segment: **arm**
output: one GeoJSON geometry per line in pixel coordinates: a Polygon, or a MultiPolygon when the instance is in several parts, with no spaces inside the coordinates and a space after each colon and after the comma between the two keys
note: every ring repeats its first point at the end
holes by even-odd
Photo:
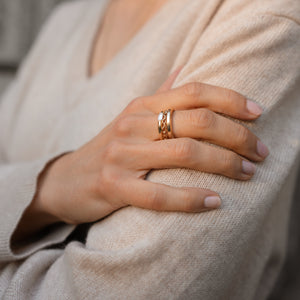
{"type": "MultiPolygon", "coordinates": [[[[25,257],[33,252],[62,240],[74,227],[62,223],[77,224],[98,221],[113,211],[129,204],[145,208],[173,211],[197,212],[218,207],[221,201],[214,192],[198,188],[172,188],[165,185],[148,183],[141,179],[152,169],[176,167],[185,167],[225,175],[232,178],[243,180],[250,180],[256,168],[237,154],[254,161],[261,161],[266,157],[257,152],[257,137],[243,127],[213,112],[221,112],[236,118],[247,120],[255,120],[261,113],[261,109],[237,93],[232,92],[234,98],[226,99],[227,89],[197,83],[207,91],[199,97],[187,94],[190,85],[169,91],[179,71],[174,73],[154,96],[137,98],[110,124],[88,143],[72,153],[60,155],[39,148],[45,134],[39,133],[35,116],[38,109],[49,104],[43,97],[44,90],[40,95],[41,103],[29,101],[35,90],[34,86],[40,84],[39,77],[43,76],[44,66],[48,61],[48,57],[60,52],[60,48],[53,47],[44,55],[45,47],[58,26],[64,32],[72,25],[59,26],[63,15],[59,9],[51,19],[24,65],[14,86],[4,98],[1,106],[2,122],[1,128],[9,128],[1,136],[2,151],[12,174],[7,175],[3,167],[2,176],[1,204],[7,218],[3,220],[3,244],[6,245],[0,260],[6,262],[25,257]],[[178,138],[167,141],[153,142],[159,138],[153,131],[152,122],[157,119],[157,111],[161,110],[162,99],[166,99],[176,111],[175,120],[177,126],[187,118],[194,118],[194,130],[180,130],[175,126],[174,133],[178,138]],[[28,196],[20,179],[16,188],[13,183],[17,179],[18,165],[14,165],[15,160],[20,162],[20,169],[25,168],[23,178],[31,182],[31,192],[28,196]],[[41,137],[30,140],[38,149],[33,146],[25,147],[21,153],[16,145],[20,145],[20,138],[14,138],[15,132],[23,136],[21,141],[26,142],[28,134],[41,137]],[[208,118],[215,121],[216,126],[200,132],[196,124],[201,116],[205,122],[208,118]],[[229,148],[223,151],[197,142],[191,138],[210,138],[213,143],[229,148]],[[26,168],[32,164],[31,159],[42,155],[47,154],[33,174],[29,174],[26,168]],[[182,160],[182,151],[192,144],[195,149],[195,159],[182,160]],[[247,143],[243,143],[234,136],[233,132],[240,132],[242,128],[247,135],[247,143]],[[143,125],[146,114],[149,128],[145,130],[148,136],[139,130],[142,126],[136,126],[136,117],[143,125]],[[214,160],[212,152],[217,156],[230,158],[230,166],[214,160]],[[29,112],[26,117],[30,130],[23,132],[24,111],[29,112]],[[168,153],[167,158],[163,154],[170,148],[175,149],[172,156],[168,153]],[[116,176],[123,185],[117,190],[115,182],[116,176]],[[222,137],[227,134],[233,135],[230,143],[222,137]],[[153,158],[153,152],[162,152],[157,156],[153,158]],[[252,111],[248,104],[258,110],[252,111]],[[198,151],[203,151],[200,159],[198,151]],[[182,106],[182,99],[187,100],[182,106]],[[149,141],[145,145],[145,137],[149,141]],[[140,198],[138,191],[144,196],[140,198]],[[171,195],[174,191],[176,199],[171,195]],[[185,139],[179,137],[190,137],[185,139]],[[14,187],[10,189],[5,186],[14,187]]],[[[64,39],[58,35],[56,43],[64,39]]],[[[47,72],[57,71],[55,67],[47,72]]],[[[51,127],[51,121],[45,124],[51,127]]],[[[63,106],[59,103],[57,109],[63,106]]]]}
{"type": "MultiPolygon", "coordinates": [[[[266,297],[273,283],[283,258],[284,233],[288,216],[290,188],[283,188],[288,180],[299,149],[299,103],[297,85],[299,78],[299,19],[284,13],[284,8],[274,6],[266,2],[271,9],[262,7],[259,1],[244,1],[245,7],[238,1],[226,1],[196,44],[187,64],[174,86],[191,81],[207,82],[231,88],[260,103],[265,109],[265,115],[255,124],[249,125],[272,150],[265,163],[258,165],[258,172],[251,182],[243,183],[216,176],[184,170],[153,171],[148,180],[179,186],[189,186],[205,187],[219,192],[223,199],[223,208],[217,211],[196,215],[158,213],[131,208],[124,209],[92,227],[89,233],[86,246],[72,244],[68,246],[63,258],[66,270],[72,270],[72,284],[85,293],[85,277],[94,287],[88,296],[104,295],[108,298],[117,298],[121,290],[122,297],[150,298],[195,297],[199,296],[204,299],[246,299],[266,297]],[[230,11],[237,12],[232,18],[226,18],[230,11]]],[[[293,13],[297,8],[297,1],[291,1],[289,5],[293,13]]]]}
{"type": "MultiPolygon", "coordinates": [[[[274,17],[279,30],[271,34],[272,39],[267,39],[265,34],[269,35],[268,26],[271,16],[262,18],[260,23],[256,21],[257,16],[252,12],[246,19],[242,9],[234,19],[228,21],[230,28],[237,24],[247,24],[247,28],[242,33],[242,39],[248,37],[253,28],[263,36],[261,44],[245,48],[251,51],[250,55],[244,52],[236,53],[240,46],[232,47],[232,42],[240,32],[232,30],[227,38],[230,42],[227,55],[218,66],[219,57],[224,51],[223,31],[218,29],[225,22],[221,13],[215,24],[211,23],[205,34],[212,37],[210,43],[200,38],[188,63],[175,85],[192,80],[206,81],[233,88],[263,104],[266,96],[272,105],[262,121],[251,127],[272,146],[272,154],[266,163],[259,166],[259,171],[255,178],[249,183],[236,182],[219,176],[184,170],[173,170],[153,172],[149,180],[180,186],[208,187],[220,192],[224,200],[223,210],[198,215],[158,213],[131,207],[121,210],[92,227],[89,233],[86,245],[75,242],[70,244],[65,251],[49,250],[41,251],[30,257],[22,267],[24,272],[28,272],[35,278],[44,278],[36,289],[41,299],[51,289],[51,297],[58,298],[63,290],[67,296],[92,299],[101,296],[108,298],[126,297],[137,298],[153,298],[192,297],[201,296],[206,299],[228,298],[235,299],[247,299],[253,297],[258,289],[259,278],[277,253],[282,254],[281,247],[276,253],[278,232],[281,226],[285,224],[288,202],[274,200],[276,193],[284,183],[296,156],[298,133],[293,125],[299,114],[299,103],[287,92],[294,89],[295,80],[298,76],[298,68],[296,63],[290,63],[291,55],[297,47],[294,43],[286,42],[287,37],[300,34],[297,25],[285,18],[274,17]],[[256,74],[273,74],[276,80],[276,89],[270,89],[270,77],[263,84],[256,74]],[[289,72],[288,78],[282,83],[279,75],[275,72],[278,68],[289,72]],[[205,56],[208,52],[216,49],[216,53],[210,57],[205,56]],[[267,61],[268,54],[272,54],[272,64],[267,61]],[[233,68],[239,68],[239,73],[232,72],[233,68]],[[213,42],[217,43],[210,50],[209,47],[213,42]]],[[[232,4],[229,0],[221,9],[229,9],[232,4]]],[[[272,272],[268,286],[276,272],[272,272]]],[[[30,283],[23,278],[23,282],[33,287],[30,283]]],[[[9,272],[11,267],[7,265],[5,272],[9,272]]],[[[22,276],[21,269],[15,276],[22,276]]]]}
{"type": "Polygon", "coordinates": [[[48,35],[53,36],[53,24],[61,23],[61,9],[58,9],[47,22],[39,35],[36,43],[21,67],[14,81],[4,94],[0,102],[0,203],[1,219],[0,234],[1,238],[0,253],[0,261],[13,260],[23,258],[33,253],[38,250],[64,241],[74,228],[74,226],[63,224],[44,213],[38,222],[29,219],[30,226],[25,227],[20,225],[20,221],[25,212],[30,206],[35,196],[37,189],[37,183],[38,179],[45,167],[54,157],[58,157],[61,153],[50,153],[36,159],[15,158],[13,154],[7,151],[9,145],[13,143],[14,136],[12,134],[14,126],[18,123],[18,111],[22,107],[24,95],[29,92],[27,89],[29,80],[35,80],[36,74],[36,64],[40,65],[44,62],[38,60],[45,51],[48,41],[48,35]],[[26,243],[23,234],[27,234],[26,243]]]}

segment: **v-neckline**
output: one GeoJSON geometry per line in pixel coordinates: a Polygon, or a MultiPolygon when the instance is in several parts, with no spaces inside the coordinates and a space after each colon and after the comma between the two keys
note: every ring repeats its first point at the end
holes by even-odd
{"type": "MultiPolygon", "coordinates": [[[[127,44],[131,44],[131,40],[134,40],[136,35],[139,35],[139,31],[143,31],[143,27],[154,18],[165,5],[172,0],[166,0],[161,3],[156,3],[160,6],[156,10],[146,17],[146,19],[132,35],[132,36],[128,38],[125,44],[119,47],[112,57],[110,57],[105,63],[105,61],[94,70],[93,69],[93,63],[95,62],[95,58],[96,54],[102,54],[96,51],[102,52],[97,49],[97,45],[99,37],[102,34],[108,11],[113,3],[111,0],[106,3],[102,16],[99,21],[97,30],[94,34],[93,40],[91,44],[91,48],[89,50],[87,72],[87,77],[90,78],[94,77],[107,64],[117,56],[119,52],[122,52],[123,48],[125,48],[127,44]]],[[[148,12],[149,11],[150,7],[147,7],[148,12]]],[[[145,4],[141,5],[144,6],[145,4]]]]}
{"type": "Polygon", "coordinates": [[[91,82],[107,69],[117,60],[125,53],[127,53],[132,46],[139,37],[145,33],[156,21],[160,19],[174,2],[176,2],[179,0],[168,0],[149,20],[144,23],[141,27],[127,43],[106,63],[96,73],[91,76],[89,75],[90,65],[94,49],[94,44],[98,33],[102,25],[104,15],[106,11],[111,0],[104,0],[96,11],[95,16],[96,19],[92,21],[97,25],[88,31],[89,39],[87,43],[87,48],[84,54],[84,63],[83,78],[86,83],[91,82]]]}

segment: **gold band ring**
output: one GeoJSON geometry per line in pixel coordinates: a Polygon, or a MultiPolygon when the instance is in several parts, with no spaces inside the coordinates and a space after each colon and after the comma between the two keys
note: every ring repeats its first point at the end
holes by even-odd
{"type": "Polygon", "coordinates": [[[172,124],[172,114],[174,110],[168,109],[169,110],[162,111],[159,113],[158,118],[158,131],[161,136],[161,140],[173,138],[173,134],[172,129],[173,131],[172,124]]]}

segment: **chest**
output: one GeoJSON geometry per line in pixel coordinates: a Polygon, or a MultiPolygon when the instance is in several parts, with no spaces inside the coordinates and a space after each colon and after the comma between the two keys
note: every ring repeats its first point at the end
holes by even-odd
{"type": "Polygon", "coordinates": [[[93,76],[119,53],[137,34],[145,25],[161,8],[168,0],[163,0],[159,1],[155,0],[145,2],[137,1],[120,1],[111,1],[110,2],[106,9],[103,17],[99,25],[98,30],[93,41],[92,49],[90,54],[89,69],[89,75],[93,76]]]}
{"type": "MultiPolygon", "coordinates": [[[[22,96],[22,108],[14,116],[13,129],[7,142],[6,152],[10,160],[27,160],[55,153],[59,153],[76,149],[91,139],[119,114],[130,101],[137,97],[153,94],[173,69],[186,63],[193,49],[193,43],[186,43],[193,23],[199,17],[198,10],[192,7],[183,15],[181,7],[184,3],[178,0],[176,9],[165,10],[148,23],[120,50],[116,47],[119,52],[94,76],[86,79],[86,68],[90,51],[90,43],[95,31],[90,29],[97,20],[88,18],[86,26],[80,26],[80,31],[72,31],[72,35],[60,37],[61,43],[54,43],[51,52],[43,53],[36,59],[35,65],[39,66],[32,75],[30,86],[26,84],[26,92],[22,96]]],[[[96,64],[96,70],[101,66],[96,64]]],[[[80,22],[81,14],[79,19],[75,22],[80,22]]]]}

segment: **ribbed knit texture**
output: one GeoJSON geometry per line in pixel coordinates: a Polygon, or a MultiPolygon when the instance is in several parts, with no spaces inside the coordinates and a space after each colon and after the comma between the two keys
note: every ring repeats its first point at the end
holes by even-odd
{"type": "Polygon", "coordinates": [[[231,300],[265,299],[271,290],[284,258],[286,233],[300,142],[300,8],[298,0],[170,0],[108,64],[92,79],[87,78],[87,67],[92,41],[108,0],[71,1],[59,7],[48,21],[14,83],[5,95],[0,104],[0,151],[1,155],[0,180],[0,256],[1,264],[0,295],[7,299],[179,299],[231,300]],[[74,227],[61,225],[43,238],[35,237],[16,252],[10,247],[11,236],[22,214],[34,195],[37,177],[47,160],[63,152],[76,149],[93,137],[121,112],[124,107],[135,97],[154,93],[171,72],[180,65],[185,65],[173,87],[192,81],[204,82],[233,89],[259,103],[264,109],[263,117],[253,123],[244,123],[269,146],[271,153],[264,163],[257,164],[257,173],[250,182],[240,182],[220,176],[182,169],[154,171],[148,176],[148,180],[176,186],[195,186],[208,188],[220,193],[223,200],[222,207],[216,211],[197,214],[173,213],[161,213],[130,207],[121,210],[90,227],[85,245],[78,241],[70,242],[65,249],[54,246],[69,236],[74,227]]]}

